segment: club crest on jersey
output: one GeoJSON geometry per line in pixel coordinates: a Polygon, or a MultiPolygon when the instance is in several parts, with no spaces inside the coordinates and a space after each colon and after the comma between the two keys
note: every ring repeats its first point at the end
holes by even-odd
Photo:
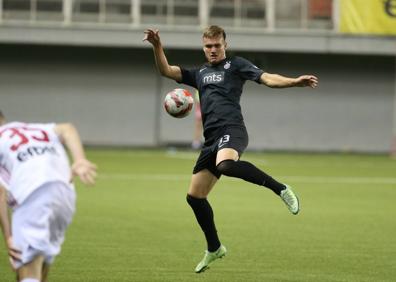
{"type": "Polygon", "coordinates": [[[231,65],[231,61],[227,61],[224,66],[224,69],[229,69],[231,65]]]}
{"type": "Polygon", "coordinates": [[[211,84],[216,84],[220,83],[224,81],[224,72],[212,72],[205,74],[202,78],[202,82],[204,85],[211,84]]]}

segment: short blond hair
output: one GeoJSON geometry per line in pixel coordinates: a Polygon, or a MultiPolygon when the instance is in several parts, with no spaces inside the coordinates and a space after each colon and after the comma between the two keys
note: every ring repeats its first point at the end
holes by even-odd
{"type": "Polygon", "coordinates": [[[203,34],[203,38],[213,38],[217,37],[222,36],[225,41],[226,38],[226,34],[224,30],[224,29],[219,26],[215,25],[211,25],[204,30],[203,34]]]}

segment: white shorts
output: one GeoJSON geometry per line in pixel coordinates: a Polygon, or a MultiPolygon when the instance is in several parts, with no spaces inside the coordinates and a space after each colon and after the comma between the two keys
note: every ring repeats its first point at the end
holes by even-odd
{"type": "Polygon", "coordinates": [[[21,251],[22,261],[15,261],[15,267],[19,268],[23,265],[30,262],[38,255],[43,255],[47,264],[51,264],[56,256],[60,253],[61,247],[64,240],[64,235],[67,228],[70,223],[75,212],[75,191],[70,186],[60,182],[52,182],[44,185],[33,192],[21,205],[16,207],[13,211],[12,218],[12,233],[14,246],[21,251]]]}

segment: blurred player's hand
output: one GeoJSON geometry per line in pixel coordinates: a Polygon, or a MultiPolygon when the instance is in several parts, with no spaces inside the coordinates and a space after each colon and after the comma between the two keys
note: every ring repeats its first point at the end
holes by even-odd
{"type": "Polygon", "coordinates": [[[144,35],[143,41],[146,41],[150,42],[153,46],[159,46],[161,42],[160,39],[159,35],[159,31],[158,29],[154,30],[152,29],[148,29],[144,31],[145,37],[144,35]]]}
{"type": "Polygon", "coordinates": [[[310,75],[303,75],[299,77],[298,77],[296,82],[296,86],[303,87],[304,87],[308,86],[312,88],[316,88],[318,84],[318,79],[316,76],[310,75]]]}
{"type": "Polygon", "coordinates": [[[97,166],[93,163],[86,159],[80,159],[76,161],[75,161],[72,166],[71,168],[73,176],[78,176],[83,183],[87,185],[91,185],[95,184],[95,180],[97,176],[97,166]]]}
{"type": "Polygon", "coordinates": [[[14,264],[14,261],[21,261],[21,251],[17,249],[16,248],[13,243],[12,237],[10,237],[6,240],[8,252],[10,265],[14,272],[15,270],[16,272],[16,268],[14,264]]]}

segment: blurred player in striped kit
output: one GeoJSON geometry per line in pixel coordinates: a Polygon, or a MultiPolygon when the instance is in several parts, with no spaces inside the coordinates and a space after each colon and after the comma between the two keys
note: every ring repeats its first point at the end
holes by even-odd
{"type": "Polygon", "coordinates": [[[49,269],[55,258],[60,252],[66,229],[71,222],[75,211],[75,190],[72,182],[73,176],[78,176],[84,184],[94,184],[96,176],[96,165],[86,159],[83,147],[78,132],[72,124],[36,124],[16,122],[7,123],[4,116],[0,111],[0,222],[12,267],[17,273],[17,280],[25,282],[47,281],[49,269]],[[73,162],[71,167],[63,143],[69,149],[73,162]],[[8,217],[7,202],[12,211],[12,221],[8,217]]]}

